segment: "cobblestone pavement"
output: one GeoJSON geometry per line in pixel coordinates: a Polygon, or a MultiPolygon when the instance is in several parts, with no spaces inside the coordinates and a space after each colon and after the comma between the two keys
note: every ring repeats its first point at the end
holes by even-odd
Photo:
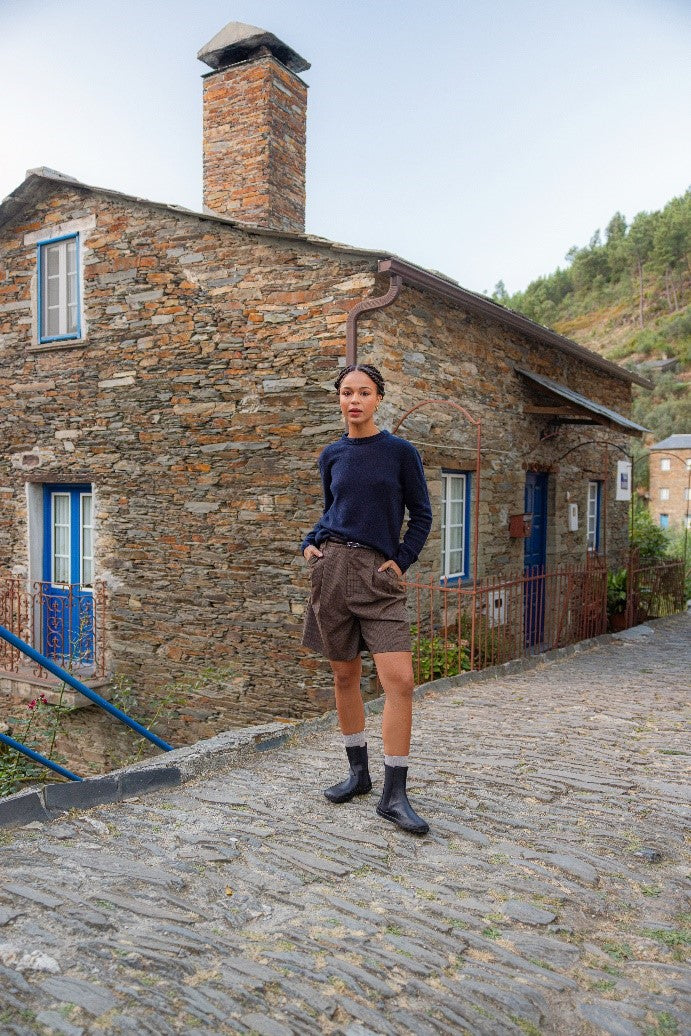
{"type": "Polygon", "coordinates": [[[376,792],[345,806],[331,806],[320,789],[343,772],[343,754],[334,731],[301,734],[286,746],[252,755],[243,765],[170,791],[0,833],[0,1033],[5,1034],[262,1034],[469,1034],[608,1033],[618,1036],[689,1033],[691,975],[684,965],[691,918],[684,866],[685,777],[689,756],[682,711],[689,684],[689,619],[683,615],[654,623],[650,629],[520,674],[430,693],[416,704],[415,762],[411,772],[411,798],[433,827],[426,840],[408,836],[377,818],[373,809],[381,782],[379,716],[369,716],[376,792]]]}

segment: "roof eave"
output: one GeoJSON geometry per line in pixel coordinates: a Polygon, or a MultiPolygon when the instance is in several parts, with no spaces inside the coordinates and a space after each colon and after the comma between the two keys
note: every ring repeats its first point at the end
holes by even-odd
{"type": "Polygon", "coordinates": [[[586,348],[533,321],[528,318],[489,299],[463,288],[455,282],[397,258],[389,258],[379,263],[379,271],[401,276],[404,282],[410,286],[429,291],[480,315],[485,316],[573,356],[586,363],[620,379],[648,388],[654,387],[650,381],[603,358],[586,348]]]}

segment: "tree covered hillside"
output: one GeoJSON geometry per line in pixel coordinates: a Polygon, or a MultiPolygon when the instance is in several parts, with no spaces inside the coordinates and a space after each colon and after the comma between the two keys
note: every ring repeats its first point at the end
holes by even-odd
{"type": "Polygon", "coordinates": [[[618,363],[631,368],[654,382],[653,391],[635,387],[634,418],[651,430],[653,442],[675,432],[691,432],[691,305],[691,188],[656,212],[639,212],[629,224],[620,212],[614,214],[603,234],[597,229],[586,247],[571,247],[566,256],[566,267],[532,282],[525,290],[509,296],[500,280],[492,296],[496,301],[518,311],[618,363]]]}

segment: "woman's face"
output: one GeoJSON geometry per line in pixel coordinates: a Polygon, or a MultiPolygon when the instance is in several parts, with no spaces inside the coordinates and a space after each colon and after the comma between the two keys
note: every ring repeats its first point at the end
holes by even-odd
{"type": "Polygon", "coordinates": [[[339,393],[341,411],[348,426],[356,429],[364,427],[373,422],[375,412],[381,399],[374,381],[365,373],[360,371],[354,371],[347,375],[341,383],[339,393]]]}

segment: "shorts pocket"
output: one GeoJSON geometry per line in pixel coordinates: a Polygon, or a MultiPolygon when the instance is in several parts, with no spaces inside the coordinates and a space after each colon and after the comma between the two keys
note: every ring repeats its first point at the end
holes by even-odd
{"type": "Polygon", "coordinates": [[[393,569],[390,568],[380,572],[377,567],[374,571],[374,584],[375,588],[381,591],[385,591],[389,594],[393,594],[400,595],[403,591],[402,580],[393,569]]]}

